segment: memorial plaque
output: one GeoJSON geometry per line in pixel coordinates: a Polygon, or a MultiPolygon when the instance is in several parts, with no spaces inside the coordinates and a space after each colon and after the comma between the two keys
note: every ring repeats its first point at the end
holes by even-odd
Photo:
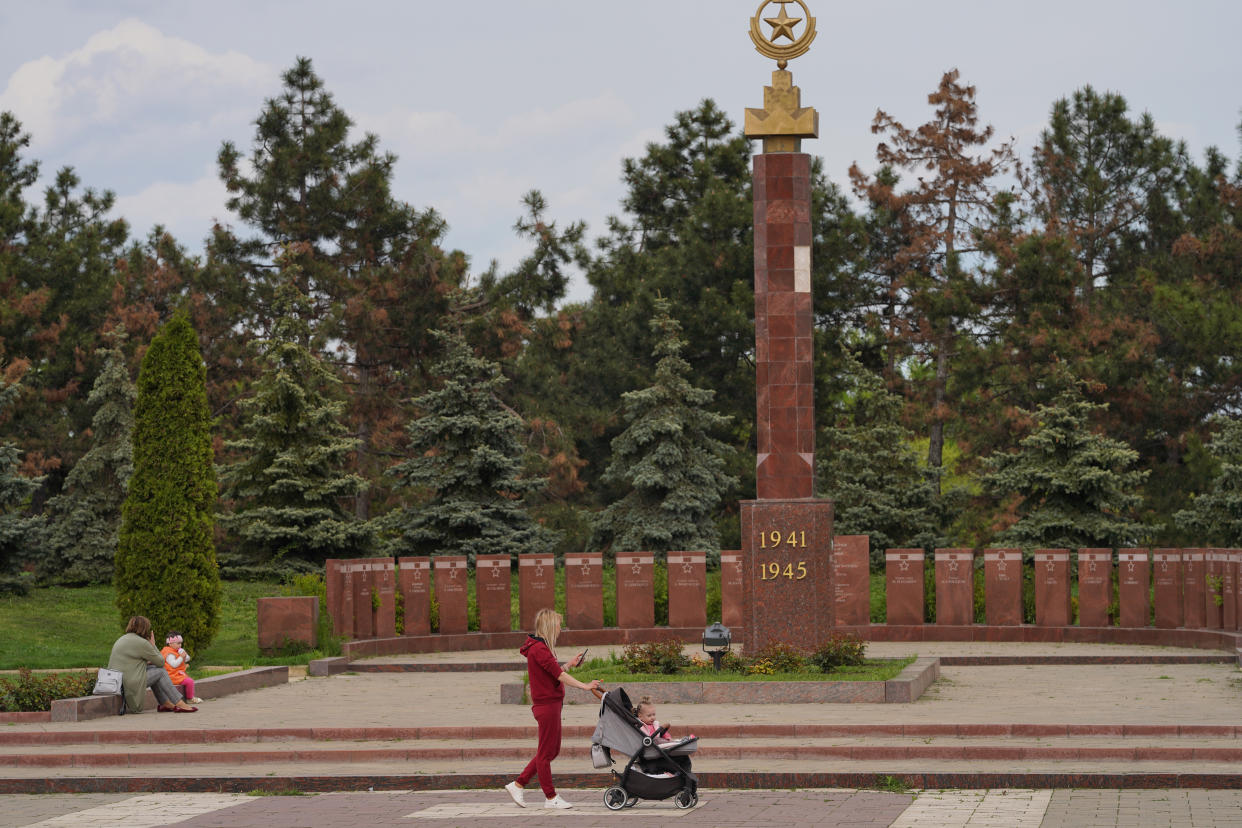
{"type": "Polygon", "coordinates": [[[924,552],[920,549],[891,549],[886,551],[886,625],[920,625],[924,623],[924,552]]]}
{"type": "Polygon", "coordinates": [[[573,554],[565,556],[567,626],[574,629],[599,629],[603,627],[603,607],[602,554],[573,554]]]}
{"type": "Polygon", "coordinates": [[[771,644],[780,643],[811,649],[819,646],[831,635],[833,612],[831,577],[832,524],[833,507],[830,500],[745,500],[741,504],[741,525],[745,565],[743,582],[749,616],[744,620],[744,650],[753,652],[771,644]]]}
{"type": "Polygon", "coordinates": [[[648,628],[654,627],[653,554],[648,552],[616,553],[616,599],[618,627],[625,629],[648,628]]]}
{"type": "Polygon", "coordinates": [[[354,635],[355,639],[368,639],[374,637],[374,619],[375,609],[372,598],[373,592],[373,577],[369,561],[365,559],[353,559],[346,562],[346,568],[350,575],[353,587],[354,635]]]}
{"type": "Polygon", "coordinates": [[[1022,586],[1023,564],[1021,549],[1006,548],[1002,549],[988,549],[984,551],[985,594],[986,616],[988,625],[1001,626],[1021,625],[1022,621],[1022,586]]]}
{"type": "Polygon", "coordinates": [[[1159,628],[1176,628],[1183,624],[1182,597],[1181,549],[1154,549],[1153,554],[1153,587],[1155,626],[1159,628]]]}
{"type": "Polygon", "coordinates": [[[268,654],[278,652],[289,643],[300,643],[312,649],[318,646],[319,599],[314,596],[292,596],[288,597],[261,597],[257,599],[257,631],[258,649],[268,654]]]}
{"type": "Polygon", "coordinates": [[[832,538],[832,580],[834,599],[834,626],[869,626],[870,620],[869,535],[837,535],[832,538]]]}
{"type": "Polygon", "coordinates": [[[1184,626],[1191,629],[1204,628],[1206,619],[1205,607],[1206,595],[1206,580],[1205,549],[1183,549],[1182,554],[1182,590],[1184,626]]]}
{"type": "Polygon", "coordinates": [[[1034,552],[1034,567],[1036,622],[1037,626],[1068,626],[1071,622],[1071,616],[1069,572],[1069,551],[1064,549],[1039,549],[1034,552]]]}
{"type": "Polygon", "coordinates": [[[519,554],[519,618],[523,631],[533,632],[535,615],[543,608],[555,608],[555,557],[545,553],[519,554]]]}
{"type": "Polygon", "coordinates": [[[378,591],[379,605],[375,613],[375,636],[382,638],[390,638],[396,636],[396,598],[395,565],[392,558],[378,558],[373,560],[372,571],[374,588],[378,591]]]}
{"type": "Polygon", "coordinates": [[[510,558],[508,554],[476,555],[475,568],[475,586],[480,632],[508,632],[512,628],[510,558]]]}
{"type": "Polygon", "coordinates": [[[1212,548],[1205,550],[1205,622],[1204,626],[1209,629],[1223,629],[1223,582],[1225,553],[1221,549],[1212,548]]]}
{"type": "Polygon", "coordinates": [[[706,627],[706,556],[704,552],[668,552],[667,562],[669,627],[706,627]]]}
{"type": "Polygon", "coordinates": [[[1150,603],[1150,569],[1147,549],[1119,549],[1118,557],[1119,624],[1123,627],[1145,627],[1149,624],[1151,608],[1150,603]]]}
{"type": "Polygon", "coordinates": [[[439,634],[460,634],[468,631],[468,588],[467,555],[445,555],[433,557],[434,587],[439,616],[439,634]]]}
{"type": "Polygon", "coordinates": [[[338,565],[341,581],[341,597],[340,610],[342,618],[342,623],[336,633],[344,638],[351,639],[355,637],[354,604],[355,595],[354,578],[347,561],[339,561],[338,565]]]}
{"type": "Polygon", "coordinates": [[[973,552],[969,549],[936,549],[935,553],[936,625],[970,625],[973,621],[973,552]]]}
{"type": "Polygon", "coordinates": [[[1079,625],[1085,627],[1102,627],[1111,625],[1109,614],[1109,608],[1112,601],[1112,550],[1095,548],[1079,550],[1078,557],[1079,605],[1079,625]]]}
{"type": "Polygon", "coordinates": [[[1236,593],[1237,573],[1236,559],[1231,549],[1220,549],[1222,574],[1222,594],[1223,598],[1222,615],[1222,629],[1232,631],[1237,629],[1236,593]]]}
{"type": "Polygon", "coordinates": [[[344,577],[341,566],[342,561],[338,559],[326,559],[325,564],[325,599],[326,607],[335,634],[347,638],[352,637],[352,617],[350,619],[347,632],[343,604],[344,577]]]}
{"type": "Polygon", "coordinates": [[[743,557],[739,549],[721,553],[722,624],[732,630],[739,630],[744,623],[743,600],[743,557]]]}
{"type": "Polygon", "coordinates": [[[428,635],[430,631],[430,558],[422,556],[404,557],[399,559],[398,579],[403,599],[403,635],[428,635]]]}

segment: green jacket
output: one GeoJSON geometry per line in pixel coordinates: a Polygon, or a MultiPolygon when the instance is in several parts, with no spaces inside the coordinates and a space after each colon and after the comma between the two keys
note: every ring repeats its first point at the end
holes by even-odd
{"type": "Polygon", "coordinates": [[[150,641],[132,633],[126,633],[114,643],[107,668],[123,672],[122,686],[127,712],[136,713],[143,711],[147,688],[147,665],[163,667],[163,657],[150,641]]]}

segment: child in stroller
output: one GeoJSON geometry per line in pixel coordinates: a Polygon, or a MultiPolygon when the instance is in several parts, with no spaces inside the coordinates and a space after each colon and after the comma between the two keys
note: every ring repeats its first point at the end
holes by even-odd
{"type": "Polygon", "coordinates": [[[692,736],[672,741],[661,740],[668,727],[658,728],[654,734],[645,734],[623,687],[602,693],[599,716],[592,740],[592,755],[594,767],[612,769],[611,750],[618,750],[630,758],[621,773],[612,768],[613,783],[604,793],[604,803],[609,809],[616,810],[633,806],[639,799],[662,800],[675,796],[674,803],[678,808],[690,808],[697,804],[697,779],[691,770],[689,756],[697,750],[698,738],[692,736]]]}

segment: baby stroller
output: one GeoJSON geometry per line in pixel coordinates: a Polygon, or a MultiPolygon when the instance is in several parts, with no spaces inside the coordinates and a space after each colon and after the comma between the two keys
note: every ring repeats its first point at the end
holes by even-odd
{"type": "Polygon", "coordinates": [[[631,807],[640,799],[661,800],[673,797],[676,808],[693,808],[697,803],[697,778],[690,770],[690,755],[697,751],[697,736],[661,744],[656,741],[668,727],[660,728],[655,737],[642,733],[640,721],[633,715],[631,703],[623,688],[618,687],[602,694],[598,721],[592,739],[592,757],[595,768],[610,768],[614,783],[604,793],[604,803],[611,811],[631,807]],[[617,750],[630,758],[620,774],[614,768],[610,750],[617,750]]]}

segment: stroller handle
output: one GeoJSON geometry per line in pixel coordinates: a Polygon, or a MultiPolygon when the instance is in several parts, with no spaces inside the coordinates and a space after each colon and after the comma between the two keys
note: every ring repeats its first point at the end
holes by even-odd
{"type": "Polygon", "coordinates": [[[597,699],[603,700],[602,699],[606,691],[601,687],[591,690],[597,699]]]}

